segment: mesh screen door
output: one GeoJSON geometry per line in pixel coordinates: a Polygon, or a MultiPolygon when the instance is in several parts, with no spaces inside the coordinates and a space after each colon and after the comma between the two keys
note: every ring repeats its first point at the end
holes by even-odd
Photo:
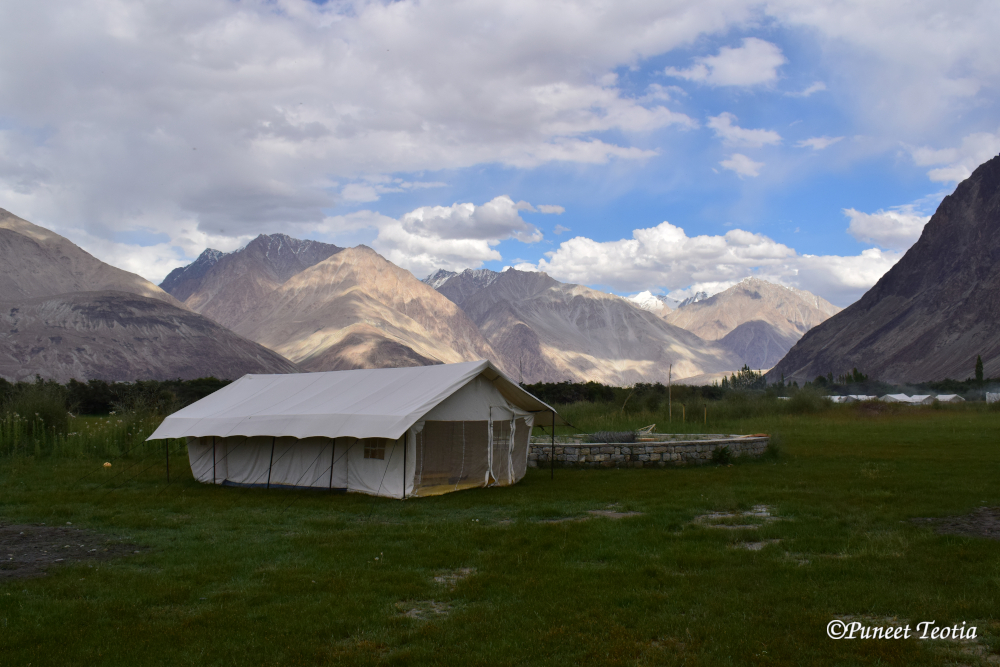
{"type": "Polygon", "coordinates": [[[461,489],[486,485],[489,466],[488,421],[427,421],[416,439],[416,468],[414,483],[416,496],[435,495],[461,489]]]}

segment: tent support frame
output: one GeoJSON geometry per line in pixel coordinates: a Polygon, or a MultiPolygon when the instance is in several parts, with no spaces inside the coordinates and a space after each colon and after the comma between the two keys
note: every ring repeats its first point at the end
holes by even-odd
{"type": "Polygon", "coordinates": [[[555,455],[555,413],[553,410],[551,413],[552,418],[551,427],[551,436],[550,459],[550,479],[554,479],[555,455]]]}
{"type": "Polygon", "coordinates": [[[329,481],[329,490],[332,491],[332,482],[334,470],[336,451],[336,446],[337,438],[332,438],[331,447],[331,461],[329,481]]]}
{"type": "Polygon", "coordinates": [[[168,484],[170,481],[169,456],[169,439],[164,439],[165,450],[166,458],[166,478],[168,484]]]}
{"type": "Polygon", "coordinates": [[[217,459],[216,450],[216,436],[212,436],[213,443],[212,447],[213,459],[213,485],[217,484],[216,463],[217,459]]]}
{"type": "Polygon", "coordinates": [[[272,437],[272,445],[268,473],[268,478],[266,488],[269,489],[270,485],[272,468],[273,464],[274,456],[274,452],[276,437],[272,437]]]}

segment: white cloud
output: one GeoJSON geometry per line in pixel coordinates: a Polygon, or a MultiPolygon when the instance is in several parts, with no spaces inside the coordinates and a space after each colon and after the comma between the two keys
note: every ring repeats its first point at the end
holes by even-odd
{"type": "Polygon", "coordinates": [[[742,128],[735,124],[737,117],[731,113],[724,112],[717,116],[710,117],[706,125],[714,130],[716,137],[720,138],[726,145],[735,146],[753,147],[757,148],[781,143],[781,137],[777,132],[770,130],[742,128]]]}
{"type": "Polygon", "coordinates": [[[425,276],[440,268],[459,271],[469,268],[479,268],[486,261],[499,261],[503,258],[495,246],[504,240],[513,239],[530,244],[542,240],[542,233],[520,217],[519,210],[535,210],[529,202],[515,202],[508,195],[501,195],[484,204],[458,203],[448,206],[433,206],[417,208],[396,219],[373,211],[360,211],[340,216],[331,216],[318,223],[300,226],[299,230],[337,242],[339,236],[357,238],[358,231],[365,230],[375,235],[369,244],[387,259],[419,276],[425,276]]]}
{"type": "Polygon", "coordinates": [[[553,230],[553,233],[557,235],[561,235],[562,233],[571,231],[571,229],[562,225],[557,224],[553,230]]]}
{"type": "Polygon", "coordinates": [[[1000,16],[1000,8],[994,0],[965,0],[948,4],[944,21],[941,3],[934,0],[916,0],[907,3],[858,0],[768,0],[765,12],[769,18],[789,30],[803,30],[827,67],[827,81],[836,80],[838,103],[856,122],[865,124],[862,134],[883,133],[902,141],[926,135],[945,136],[978,115],[975,111],[986,101],[991,109],[1000,77],[1000,40],[996,40],[996,26],[1000,16]]]}
{"type": "Polygon", "coordinates": [[[803,90],[798,92],[786,92],[785,95],[791,97],[801,97],[803,98],[808,97],[815,93],[827,90],[827,87],[825,83],[817,81],[812,84],[803,90]]]}
{"type": "Polygon", "coordinates": [[[508,195],[502,195],[480,206],[468,203],[418,208],[404,215],[401,220],[402,227],[408,232],[417,235],[442,239],[471,239],[496,240],[512,238],[528,243],[533,243],[541,240],[542,234],[537,228],[524,221],[518,213],[518,207],[508,195]]]}
{"type": "Polygon", "coordinates": [[[744,39],[741,47],[722,47],[717,55],[696,58],[694,65],[687,69],[681,70],[671,67],[665,68],[666,75],[703,83],[714,86],[749,86],[774,83],[778,77],[777,69],[787,62],[779,47],[769,42],[753,37],[749,37],[744,39]]]}
{"type": "Polygon", "coordinates": [[[375,186],[364,184],[349,184],[344,187],[341,192],[341,197],[345,200],[351,202],[368,202],[377,201],[380,197],[380,193],[376,191],[375,186]]]}
{"type": "Polygon", "coordinates": [[[565,208],[561,206],[557,205],[538,205],[538,211],[544,214],[553,214],[560,215],[565,212],[565,208]]]}
{"type": "Polygon", "coordinates": [[[804,255],[766,236],[741,230],[733,230],[721,236],[687,236],[682,228],[664,222],[655,227],[634,230],[630,239],[600,242],[584,237],[570,238],[532,267],[565,282],[607,285],[618,291],[629,292],[645,289],[659,289],[678,299],[700,290],[715,293],[750,275],[814,292],[835,303],[846,305],[858,298],[900,258],[900,253],[869,249],[856,256],[828,256],[804,255]]]}
{"type": "Polygon", "coordinates": [[[753,177],[758,177],[760,168],[764,166],[764,163],[754,161],[742,154],[737,153],[718,163],[725,168],[735,172],[742,178],[746,176],[753,177]]]}
{"type": "Polygon", "coordinates": [[[695,35],[716,32],[749,16],[751,10],[729,0],[709,0],[697,9],[623,4],[598,7],[562,3],[332,2],[277,0],[126,3],[97,0],[54,0],[42,6],[29,0],[0,3],[0,103],[0,145],[16,147],[17,163],[0,170],[0,191],[17,190],[30,201],[21,209],[45,212],[34,221],[50,226],[81,225],[100,236],[135,227],[138,211],[163,221],[156,231],[170,234],[175,221],[193,218],[206,233],[273,232],[276,224],[318,222],[337,201],[367,202],[385,193],[440,185],[372,180],[368,176],[460,169],[486,163],[530,168],[548,162],[606,163],[611,160],[643,160],[658,154],[657,149],[632,146],[623,137],[671,126],[696,127],[696,121],[665,106],[667,99],[637,99],[621,89],[613,70],[688,43],[695,35]],[[25,58],[24,53],[45,53],[45,58],[25,58]]]}
{"type": "Polygon", "coordinates": [[[210,247],[227,252],[236,250],[252,240],[253,236],[239,236],[235,237],[207,235],[197,230],[193,223],[180,226],[173,241],[148,244],[128,243],[101,238],[81,229],[66,230],[66,234],[73,242],[92,255],[111,265],[139,275],[156,284],[160,283],[172,269],[187,265],[204,249],[210,247]]]}
{"type": "Polygon", "coordinates": [[[823,136],[807,138],[796,143],[795,146],[801,148],[811,148],[814,150],[822,150],[844,139],[844,136],[834,137],[830,137],[825,135],[823,136]]]}
{"type": "Polygon", "coordinates": [[[919,166],[945,165],[928,171],[928,177],[935,182],[949,183],[961,181],[969,177],[976,167],[1000,153],[1000,130],[994,133],[986,132],[973,133],[964,137],[959,146],[945,149],[932,149],[927,147],[911,148],[911,154],[914,161],[919,166]]]}
{"type": "Polygon", "coordinates": [[[871,243],[887,249],[905,252],[918,238],[930,217],[915,213],[913,205],[906,205],[887,210],[879,210],[874,213],[864,213],[852,208],[843,211],[851,220],[847,231],[856,239],[864,243],[871,243]]]}

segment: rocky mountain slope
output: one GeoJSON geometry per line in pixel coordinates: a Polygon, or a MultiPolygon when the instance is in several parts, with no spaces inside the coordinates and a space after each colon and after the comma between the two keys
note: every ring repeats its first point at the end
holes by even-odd
{"type": "Polygon", "coordinates": [[[668,366],[673,363],[673,378],[737,369],[742,364],[729,352],[665,321],[653,313],[640,309],[625,299],[577,285],[560,283],[543,273],[524,272],[511,269],[500,273],[468,270],[449,279],[438,289],[465,311],[504,360],[512,376],[525,382],[575,380],[591,380],[620,385],[642,382],[667,381],[668,366]]]}
{"type": "Polygon", "coordinates": [[[201,288],[190,295],[185,304],[300,364],[304,370],[329,370],[435,364],[489,358],[500,363],[500,359],[467,316],[443,295],[363,245],[330,253],[328,257],[288,276],[273,272],[261,253],[244,253],[239,262],[226,263],[227,256],[206,273],[201,288]]]}
{"type": "Polygon", "coordinates": [[[775,365],[802,335],[841,310],[825,300],[806,291],[775,284],[751,276],[721,293],[695,301],[686,302],[664,317],[666,321],[696,334],[703,339],[717,341],[725,348],[740,356],[751,368],[768,369],[775,365]]]}
{"type": "Polygon", "coordinates": [[[1000,155],[983,164],[942,201],[915,244],[861,299],[806,334],[768,375],[803,381],[832,371],[836,376],[855,367],[872,377],[891,382],[931,381],[947,378],[964,379],[973,375],[977,354],[982,356],[986,377],[1000,375],[1000,155]]]}
{"type": "Polygon", "coordinates": [[[183,301],[186,306],[232,329],[236,329],[244,317],[272,292],[293,276],[343,250],[337,246],[316,241],[295,239],[284,234],[260,235],[243,248],[229,254],[208,248],[193,264],[173,270],[160,286],[183,301]]]}
{"type": "Polygon", "coordinates": [[[112,290],[137,294],[180,306],[178,301],[153,284],[137,275],[114,267],[99,260],[58,234],[20,218],[0,208],[0,300],[11,301],[74,292],[112,290]]]}
{"type": "Polygon", "coordinates": [[[0,375],[12,381],[39,376],[66,382],[69,378],[121,380],[191,378],[210,375],[231,380],[249,372],[294,372],[298,369],[289,361],[253,342],[244,339],[204,317],[184,308],[175,298],[139,276],[107,265],[55,233],[0,209],[0,375]]]}
{"type": "Polygon", "coordinates": [[[294,364],[262,346],[245,339],[204,317],[161,300],[119,291],[71,293],[0,303],[0,376],[12,381],[33,379],[35,375],[58,381],[100,379],[112,381],[187,379],[209,376],[225,379],[235,379],[247,373],[281,373],[298,372],[294,364]]]}

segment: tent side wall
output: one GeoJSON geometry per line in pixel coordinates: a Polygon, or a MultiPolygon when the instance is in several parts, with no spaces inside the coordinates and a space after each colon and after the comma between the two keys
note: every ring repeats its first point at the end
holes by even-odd
{"type": "MultiPolygon", "coordinates": [[[[216,437],[188,438],[188,452],[193,476],[200,482],[253,487],[304,488],[352,491],[397,498],[403,497],[404,475],[404,444],[408,439],[407,435],[397,440],[374,438],[367,439],[310,437],[305,438],[257,436],[253,437],[234,436],[226,438],[216,437]]],[[[406,466],[411,478],[414,465],[407,461],[406,466]]],[[[406,486],[412,489],[412,478],[406,486]]]]}

